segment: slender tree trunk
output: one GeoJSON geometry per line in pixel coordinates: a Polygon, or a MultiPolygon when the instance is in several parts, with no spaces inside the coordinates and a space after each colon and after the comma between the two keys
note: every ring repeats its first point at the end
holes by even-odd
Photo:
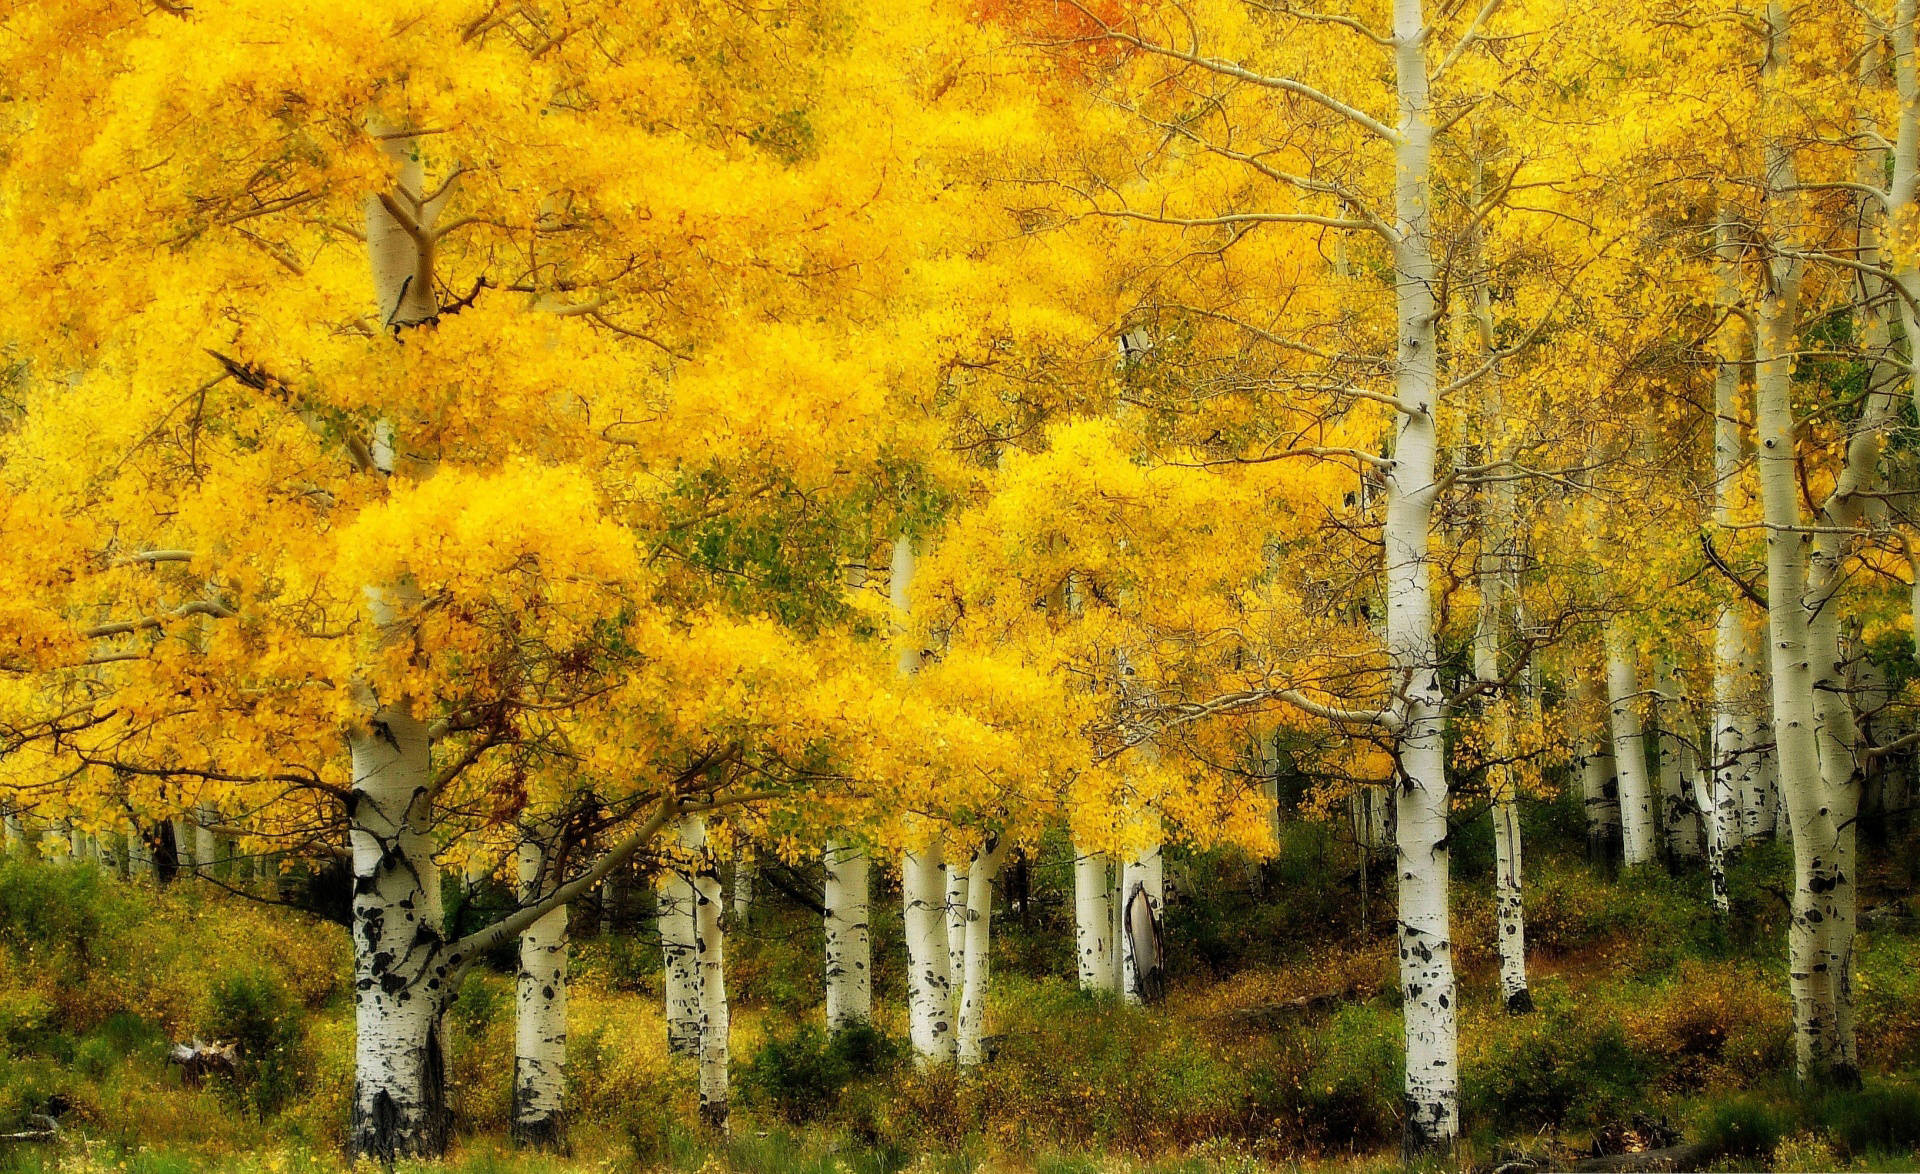
{"type": "Polygon", "coordinates": [[[924,1070],[952,1062],[954,1054],[953,1003],[942,855],[937,841],[932,841],[925,850],[903,854],[902,883],[908,968],[909,1030],[917,1066],[924,1070]]]}
{"type": "Polygon", "coordinates": [[[171,822],[175,850],[176,876],[181,878],[197,875],[197,870],[194,849],[194,832],[187,819],[175,817],[171,822]]]}
{"type": "Polygon", "coordinates": [[[699,1111],[702,1122],[715,1131],[726,1132],[729,1120],[730,1010],[726,991],[724,967],[724,935],[721,923],[722,895],[715,858],[705,839],[704,820],[699,820],[698,837],[702,860],[693,882],[695,891],[697,954],[699,973],[699,1039],[698,1062],[699,1111]]]}
{"type": "Polygon", "coordinates": [[[147,840],[137,822],[130,819],[125,823],[126,862],[129,879],[153,882],[156,878],[152,846],[147,840]]]}
{"type": "MultiPolygon", "coordinates": [[[[680,866],[664,871],[658,885],[658,922],[661,932],[665,986],[666,1026],[669,1053],[696,1057],[699,1048],[702,999],[696,926],[696,895],[691,874],[680,866]]],[[[675,827],[675,835],[682,848],[693,848],[704,842],[704,834],[691,817],[681,820],[675,827]]]]}
{"type": "MultiPolygon", "coordinates": [[[[1788,837],[1789,833],[1782,825],[1779,783],[1779,762],[1771,714],[1771,672],[1769,667],[1758,676],[1762,683],[1766,700],[1765,711],[1757,717],[1752,728],[1755,748],[1752,759],[1751,785],[1742,802],[1743,838],[1749,842],[1788,837]]],[[[1771,661],[1764,647],[1755,647],[1752,652],[1764,666],[1771,661]]]]}
{"type": "Polygon", "coordinates": [[[956,1042],[956,1061],[962,1069],[977,1066],[985,1060],[984,1031],[990,980],[990,956],[993,882],[1007,850],[1007,842],[1002,840],[975,853],[968,874],[964,920],[963,989],[956,1042]]]}
{"type": "MultiPolygon", "coordinates": [[[[1828,951],[1835,1010],[1831,1076],[1842,1085],[1860,1083],[1852,971],[1857,916],[1858,822],[1866,773],[1859,753],[1862,741],[1855,715],[1858,678],[1848,670],[1842,654],[1840,598],[1854,539],[1847,533],[1883,516],[1886,508],[1877,496],[1884,437],[1897,422],[1896,388],[1920,392],[1920,383],[1913,380],[1913,353],[1902,363],[1893,348],[1892,318],[1899,313],[1911,332],[1911,312],[1897,292],[1877,276],[1859,274],[1861,338],[1867,354],[1868,398],[1848,431],[1844,465],[1819,517],[1826,528],[1813,541],[1807,608],[1822,780],[1828,815],[1833,827],[1834,887],[1828,951]]],[[[1914,83],[1914,2],[1901,0],[1895,7],[1894,53],[1897,125],[1891,152],[1866,146],[1858,153],[1859,181],[1868,188],[1892,171],[1886,206],[1860,196],[1856,260],[1875,267],[1889,262],[1883,239],[1896,223],[1911,227],[1920,150],[1920,96],[1914,83]]],[[[1863,95],[1881,87],[1888,64],[1880,49],[1886,29],[1865,9],[1865,50],[1858,59],[1863,95]]],[[[1862,143],[1875,142],[1874,111],[1864,102],[1856,115],[1862,143]]],[[[1906,334],[1910,353],[1920,335],[1906,334]]]]}
{"type": "Polygon", "coordinates": [[[968,865],[948,862],[944,864],[946,880],[945,903],[946,912],[949,974],[950,1020],[959,1031],[965,990],[969,887],[968,865]]]}
{"type": "Polygon", "coordinates": [[[730,911],[734,926],[743,927],[751,922],[757,866],[752,856],[743,849],[736,849],[732,878],[730,911]]]}
{"type": "Polygon", "coordinates": [[[1621,810],[1610,726],[1610,708],[1605,702],[1603,685],[1592,674],[1582,673],[1575,678],[1581,711],[1594,716],[1585,733],[1579,768],[1585,810],[1589,861],[1610,866],[1622,836],[1621,810]]]}
{"type": "Polygon", "coordinates": [[[198,876],[212,877],[221,858],[219,837],[214,830],[220,819],[217,809],[207,805],[202,805],[197,809],[194,828],[195,846],[195,857],[198,876]]]}
{"type": "Polygon", "coordinates": [[[1718,913],[1730,912],[1730,897],[1726,872],[1727,855],[1745,841],[1740,796],[1753,788],[1750,777],[1755,765],[1746,722],[1742,719],[1739,680],[1744,625],[1732,602],[1724,606],[1716,623],[1713,665],[1713,695],[1712,732],[1702,773],[1700,804],[1704,813],[1712,901],[1718,913]]]}
{"type": "Polygon", "coordinates": [[[1679,699],[1679,681],[1664,661],[1657,661],[1655,667],[1657,697],[1654,708],[1657,735],[1656,756],[1660,786],[1659,823],[1664,832],[1664,846],[1669,861],[1676,865],[1700,859],[1701,854],[1700,819],[1687,769],[1684,703],[1679,699]]]}
{"type": "MultiPolygon", "coordinates": [[[[568,908],[563,904],[538,920],[519,935],[512,1138],[518,1144],[565,1151],[566,1147],[566,1050],[568,1026],[568,908]]],[[[520,903],[527,905],[543,899],[562,878],[545,874],[554,829],[532,825],[524,830],[517,851],[520,903]]]]}
{"type": "MultiPolygon", "coordinates": [[[[1495,842],[1496,939],[1504,1004],[1510,1014],[1523,1014],[1533,1009],[1527,978],[1521,829],[1514,762],[1517,756],[1511,709],[1503,685],[1502,646],[1510,614],[1517,620],[1520,566],[1514,531],[1516,510],[1511,480],[1498,480],[1484,491],[1477,577],[1481,598],[1473,651],[1474,670],[1489,726],[1486,743],[1491,758],[1486,772],[1495,842]]],[[[1472,247],[1474,266],[1472,300],[1473,347],[1467,348],[1476,364],[1483,363],[1494,353],[1494,332],[1490,292],[1482,243],[1476,234],[1472,247]]],[[[1504,399],[1497,375],[1488,377],[1483,395],[1481,428],[1487,461],[1503,460],[1508,456],[1501,441],[1504,427],[1504,399]]],[[[1473,201],[1477,207],[1484,199],[1483,160],[1477,140],[1473,166],[1473,201]]]]}
{"type": "Polygon", "coordinates": [[[1076,950],[1080,988],[1089,991],[1111,991],[1115,989],[1114,950],[1110,936],[1113,923],[1108,859],[1103,853],[1077,852],[1075,863],[1075,916],[1076,950]]]}
{"type": "MultiPolygon", "coordinates": [[[[1747,840],[1748,824],[1742,814],[1755,786],[1754,730],[1747,709],[1746,675],[1751,655],[1742,599],[1736,594],[1723,605],[1716,620],[1713,659],[1713,713],[1702,807],[1706,817],[1709,872],[1713,905],[1722,915],[1731,911],[1725,859],[1747,840]]],[[[1741,317],[1730,312],[1718,344],[1719,356],[1715,371],[1715,420],[1713,450],[1714,495],[1710,521],[1724,534],[1735,523],[1743,452],[1740,368],[1746,346],[1734,335],[1741,317]]],[[[1742,303],[1734,226],[1723,216],[1716,221],[1714,233],[1716,300],[1730,311],[1742,303]]]]}
{"type": "MultiPolygon", "coordinates": [[[[1895,225],[1909,224],[1920,209],[1920,62],[1916,58],[1915,30],[1916,0],[1896,0],[1892,31],[1892,64],[1896,94],[1896,117],[1887,220],[1895,225]]],[[[1905,297],[1893,297],[1891,306],[1899,316],[1906,345],[1902,372],[1916,411],[1920,411],[1920,315],[1905,297]]],[[[1889,258],[1897,282],[1908,291],[1920,291],[1920,259],[1911,248],[1893,249],[1889,258]]],[[[1920,578],[1915,578],[1912,589],[1913,613],[1920,616],[1920,578]]],[[[1915,623],[1913,633],[1916,655],[1920,657],[1920,623],[1915,623]]]]}
{"type": "Polygon", "coordinates": [[[1123,905],[1122,976],[1124,998],[1130,1003],[1141,1004],[1157,992],[1164,963],[1162,958],[1143,959],[1139,956],[1144,927],[1134,924],[1142,918],[1134,908],[1134,901],[1144,898],[1155,941],[1154,948],[1158,948],[1158,929],[1164,913],[1164,861],[1162,844],[1156,841],[1141,851],[1123,870],[1121,889],[1123,905]]]}
{"type": "Polygon", "coordinates": [[[1622,822],[1623,863],[1630,868],[1652,863],[1658,853],[1652,785],[1648,772],[1644,730],[1639,708],[1640,689],[1631,645],[1618,629],[1610,626],[1606,637],[1609,707],[1622,822]]]}
{"type": "MultiPolygon", "coordinates": [[[[1830,929],[1837,915],[1834,902],[1838,866],[1820,766],[1809,616],[1805,608],[1811,538],[1800,506],[1790,377],[1797,340],[1801,261],[1776,254],[1766,265],[1770,288],[1759,302],[1756,347],[1756,416],[1757,462],[1767,534],[1768,587],[1774,733],[1781,796],[1792,830],[1795,880],[1789,947],[1789,984],[1794,1006],[1796,1071],[1804,1081],[1826,1081],[1834,1063],[1837,1037],[1830,929]]],[[[1788,235],[1799,229],[1797,180],[1792,152],[1777,131],[1766,142],[1765,178],[1774,244],[1791,246],[1788,235]]],[[[1780,78],[1789,68],[1789,14],[1783,0],[1771,0],[1768,7],[1769,45],[1762,71],[1762,117],[1784,117],[1786,106],[1780,78]]]]}
{"type": "Polygon", "coordinates": [[[1452,1142],[1458,1133],[1457,998],[1448,905],[1449,873],[1448,784],[1442,739],[1444,721],[1433,630],[1429,543],[1435,497],[1439,398],[1435,290],[1438,284],[1432,260],[1430,156],[1432,135],[1426,45],[1430,36],[1420,0],[1393,0],[1393,20],[1398,119],[1395,164],[1393,257],[1398,331],[1395,394],[1401,405],[1392,460],[1386,471],[1387,495],[1383,531],[1388,659],[1398,698],[1395,705],[1402,776],[1396,797],[1395,824],[1400,961],[1406,1046],[1405,1147],[1410,1154],[1452,1142]]]}
{"type": "Polygon", "coordinates": [[[826,881],[824,886],[826,991],[825,1008],[829,1032],[871,1023],[871,951],[869,933],[869,862],[865,849],[829,843],[825,851],[826,881]]]}

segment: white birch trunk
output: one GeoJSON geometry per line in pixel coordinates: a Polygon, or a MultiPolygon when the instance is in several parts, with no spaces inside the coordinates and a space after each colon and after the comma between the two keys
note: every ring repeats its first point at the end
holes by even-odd
{"type": "Polygon", "coordinates": [[[825,908],[825,1011],[829,1033],[871,1022],[871,953],[869,929],[869,860],[864,848],[829,843],[824,854],[826,877],[823,896],[825,908]]]}
{"type": "Polygon", "coordinates": [[[129,820],[125,825],[125,854],[128,877],[135,880],[151,881],[156,877],[152,848],[146,840],[136,822],[129,820]]]}
{"type": "MultiPolygon", "coordinates": [[[[353,787],[348,821],[355,879],[352,934],[356,969],[356,1078],[350,1152],[382,1160],[443,1155],[449,1135],[442,1014],[461,958],[445,956],[439,873],[432,854],[431,772],[426,724],[414,713],[378,699],[374,686],[363,686],[377,706],[370,722],[349,731],[353,787]]],[[[366,234],[375,300],[391,325],[421,322],[437,313],[430,228],[452,184],[434,202],[417,203],[424,177],[416,140],[398,136],[381,142],[397,173],[389,198],[413,222],[406,226],[377,194],[365,200],[366,234]]],[[[384,631],[394,623],[393,600],[408,589],[402,584],[364,586],[376,624],[384,631]]],[[[205,870],[211,860],[195,860],[205,870]]]]}
{"type": "Polygon", "coordinates": [[[732,880],[730,912],[736,927],[749,925],[752,913],[757,866],[753,858],[744,852],[738,852],[735,858],[732,880]]]}
{"type": "Polygon", "coordinates": [[[965,988],[969,885],[968,866],[948,862],[944,865],[946,878],[945,895],[949,974],[950,1020],[958,1031],[965,988]]]}
{"type": "Polygon", "coordinates": [[[1457,992],[1452,959],[1449,913],[1448,786],[1442,741],[1442,697],[1437,678],[1429,547],[1436,479],[1438,400],[1435,275],[1432,256],[1430,157],[1432,136],[1426,45],[1430,35],[1420,0],[1393,0],[1393,30],[1398,116],[1395,162],[1393,255],[1398,330],[1395,393],[1401,405],[1392,462],[1386,471],[1387,499],[1383,532],[1388,661],[1400,695],[1395,706],[1403,777],[1396,796],[1395,826],[1400,960],[1406,1045],[1405,1148],[1411,1153],[1451,1142],[1458,1134],[1457,992]]]}
{"type": "MultiPolygon", "coordinates": [[[[1504,1006],[1510,1014],[1524,1014],[1533,1008],[1527,980],[1521,831],[1514,764],[1517,750],[1509,708],[1505,706],[1501,654],[1510,612],[1518,620],[1519,556],[1513,533],[1515,511],[1511,481],[1499,480],[1485,490],[1477,577],[1481,598],[1473,651],[1474,673],[1489,715],[1487,780],[1496,851],[1495,872],[1496,938],[1504,1006]]],[[[1485,362],[1495,348],[1488,276],[1482,271],[1473,274],[1474,363],[1485,362]]],[[[1484,394],[1482,427],[1488,461],[1506,458],[1502,443],[1504,400],[1498,376],[1489,376],[1484,394]]],[[[1473,198],[1476,206],[1484,200],[1483,161],[1477,149],[1473,169],[1473,198]]],[[[1486,266],[1476,238],[1474,251],[1479,268],[1486,266]]]]}
{"type": "Polygon", "coordinates": [[[198,876],[209,877],[214,875],[216,865],[221,858],[219,838],[214,829],[219,820],[219,812],[210,806],[202,805],[197,809],[194,826],[196,871],[198,876]]]}
{"type": "Polygon", "coordinates": [[[1617,629],[1609,626],[1606,637],[1609,714],[1621,812],[1623,864],[1631,868],[1653,863],[1658,851],[1652,783],[1648,773],[1644,729],[1639,709],[1639,684],[1631,645],[1617,629]]]}
{"type": "Polygon", "coordinates": [[[1589,859],[1596,863],[1609,863],[1613,858],[1614,847],[1621,837],[1621,812],[1610,728],[1610,707],[1604,703],[1605,688],[1593,675],[1582,673],[1577,677],[1576,686],[1583,710],[1598,717],[1585,734],[1579,769],[1586,817],[1589,859]]]}
{"type": "MultiPolygon", "coordinates": [[[[1770,288],[1759,302],[1755,373],[1757,462],[1767,533],[1768,587],[1774,733],[1781,799],[1792,829],[1795,878],[1788,969],[1794,1012],[1796,1069],[1802,1080],[1824,1080],[1835,1058],[1837,1028],[1829,928],[1837,914],[1832,904],[1838,869],[1820,765],[1809,616],[1806,611],[1810,542],[1799,502],[1791,378],[1799,321],[1798,295],[1803,263],[1777,254],[1768,263],[1770,288]]],[[[1776,244],[1791,245],[1784,237],[1799,229],[1797,180],[1792,152],[1775,133],[1766,141],[1765,164],[1770,225],[1776,244]]],[[[1783,116],[1787,107],[1780,78],[1790,67],[1789,10],[1780,0],[1768,4],[1768,49],[1762,70],[1762,118],[1783,116]]]]}
{"type": "Polygon", "coordinates": [[[1007,841],[1001,841],[976,853],[968,870],[964,911],[963,987],[955,1048],[957,1064],[963,1069],[977,1066],[985,1060],[984,1033],[990,981],[992,895],[994,882],[1007,849],[1007,841]]]}
{"type": "Polygon", "coordinates": [[[197,874],[196,862],[194,856],[194,832],[188,821],[183,818],[172,818],[171,823],[175,850],[176,878],[186,878],[197,874]]]}
{"type": "MultiPolygon", "coordinates": [[[[520,933],[518,955],[512,1137],[517,1144],[562,1150],[566,1149],[566,1052],[568,1025],[568,907],[562,904],[520,933]]],[[[524,831],[517,852],[520,903],[527,906],[544,898],[562,879],[545,874],[553,828],[530,827],[524,831]]]]}
{"type": "Polygon", "coordinates": [[[1686,763],[1683,712],[1678,680],[1664,661],[1655,661],[1655,678],[1658,695],[1655,704],[1657,742],[1655,751],[1660,785],[1659,823],[1664,833],[1664,844],[1669,860],[1678,863],[1700,859],[1701,854],[1699,813],[1694,801],[1686,763]]]}
{"type": "Polygon", "coordinates": [[[722,893],[714,858],[705,845],[704,824],[701,820],[700,837],[704,860],[694,878],[700,1014],[698,1064],[699,1114],[705,1126],[724,1133],[729,1127],[730,1009],[726,992],[724,966],[724,935],[721,923],[722,893]]]}
{"type": "Polygon", "coordinates": [[[446,1103],[442,1013],[450,992],[446,980],[452,962],[439,953],[444,942],[426,796],[432,779],[426,724],[403,710],[391,707],[379,711],[368,727],[351,733],[353,796],[349,826],[354,884],[352,938],[355,946],[356,1072],[352,1128],[352,1152],[388,1161],[405,1156],[437,1156],[444,1151],[451,1121],[446,1103]]]}
{"type": "MultiPolygon", "coordinates": [[[[658,921],[662,942],[668,1051],[673,1055],[697,1056],[700,1038],[701,988],[696,929],[696,895],[692,878],[684,868],[676,867],[663,872],[658,887],[658,921]]],[[[704,844],[703,825],[696,824],[695,817],[684,818],[675,825],[675,838],[683,848],[698,848],[704,844]]]]}
{"type": "Polygon", "coordinates": [[[954,1052],[954,1016],[942,856],[937,841],[921,852],[904,852],[902,868],[903,909],[908,963],[909,1030],[917,1066],[923,1070],[953,1062],[954,1052]]]}
{"type": "Polygon", "coordinates": [[[1121,885],[1124,937],[1121,943],[1123,994],[1126,1001],[1137,1005],[1156,997],[1164,977],[1164,959],[1159,957],[1158,930],[1164,913],[1164,860],[1162,843],[1156,840],[1124,866],[1121,885]],[[1135,901],[1142,898],[1146,901],[1153,939],[1148,945],[1157,956],[1141,959],[1142,939],[1149,927],[1139,924],[1142,915],[1135,907],[1135,901]]]}
{"type": "Polygon", "coordinates": [[[1712,730],[1703,809],[1706,813],[1710,872],[1714,878],[1716,907],[1720,906],[1725,886],[1724,861],[1727,854],[1746,843],[1747,830],[1743,816],[1743,797],[1753,793],[1758,760],[1750,739],[1750,723],[1743,714],[1744,693],[1741,682],[1745,625],[1732,603],[1723,608],[1715,626],[1712,730]]]}
{"type": "Polygon", "coordinates": [[[1115,989],[1113,944],[1110,936],[1113,924],[1108,858],[1103,854],[1077,851],[1075,862],[1075,925],[1079,983],[1082,990],[1109,992],[1115,989]]]}
{"type": "MultiPolygon", "coordinates": [[[[1743,800],[1742,815],[1745,839],[1751,842],[1779,837],[1786,840],[1790,833],[1782,825],[1779,783],[1779,763],[1771,715],[1771,669],[1764,676],[1768,709],[1753,724],[1754,751],[1750,789],[1743,800]]],[[[1763,660],[1770,659],[1763,648],[1757,651],[1763,660]]]]}
{"type": "MultiPolygon", "coordinates": [[[[1744,803],[1755,787],[1752,724],[1746,712],[1744,684],[1751,655],[1742,599],[1737,594],[1722,607],[1716,621],[1713,654],[1713,712],[1702,808],[1706,818],[1709,872],[1713,905],[1722,915],[1730,911],[1726,856],[1746,842],[1748,826],[1743,817],[1744,803]]],[[[1737,491],[1744,447],[1741,428],[1740,365],[1743,348],[1733,334],[1741,318],[1728,312],[1715,372],[1715,420],[1713,450],[1714,495],[1710,521],[1724,533],[1736,520],[1737,491]]],[[[1730,311],[1741,304],[1738,267],[1739,257],[1733,227],[1724,216],[1716,221],[1714,233],[1716,301],[1730,311]]]]}

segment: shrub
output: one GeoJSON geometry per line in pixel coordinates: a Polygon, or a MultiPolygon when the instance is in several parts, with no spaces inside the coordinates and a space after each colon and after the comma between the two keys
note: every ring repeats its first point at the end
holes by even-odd
{"type": "Polygon", "coordinates": [[[1803,1130],[1787,1137],[1776,1146],[1767,1162],[1767,1168],[1779,1172],[1809,1172],[1838,1170],[1840,1166],[1837,1154],[1827,1138],[1815,1132],[1803,1130]]]}
{"type": "Polygon", "coordinates": [[[207,1024],[209,1037],[234,1042],[238,1048],[238,1088],[248,1107],[263,1116],[276,1113],[297,1093],[304,1071],[302,1048],[304,1032],[297,1003],[276,977],[260,971],[245,971],[218,979],[208,997],[207,1024]]]}
{"type": "Polygon", "coordinates": [[[1818,1099],[1812,1107],[1814,1115],[1832,1137],[1856,1156],[1872,1151],[1913,1151],[1920,1143],[1920,1090],[1911,1085],[1898,1083],[1873,1083],[1859,1090],[1831,1092],[1818,1099]]]}
{"type": "Polygon", "coordinates": [[[1309,1140],[1318,1145],[1345,1142],[1349,1148],[1363,1148],[1392,1136],[1399,1129],[1404,1043],[1400,1018],[1390,1010],[1362,1005],[1343,1005],[1317,1033],[1312,1045],[1318,1055],[1303,1083],[1300,1118],[1309,1140]]]}
{"type": "Polygon", "coordinates": [[[1744,1094],[1709,1104],[1695,1126],[1696,1140],[1709,1146],[1713,1152],[1742,1157],[1762,1157],[1770,1154],[1794,1126],[1793,1115],[1770,1101],[1752,1094],[1744,1094]]]}
{"type": "Polygon", "coordinates": [[[758,1048],[741,1080],[741,1090],[745,1098],[769,1106],[786,1119],[797,1123],[815,1119],[833,1111],[852,1082],[894,1067],[903,1051],[899,1042],[867,1024],[846,1028],[829,1037],[819,1026],[807,1023],[785,1037],[771,1036],[758,1048]]]}
{"type": "Polygon", "coordinates": [[[1536,984],[1539,1008],[1533,1015],[1517,1018],[1499,1015],[1463,1033],[1464,1097],[1469,1113],[1504,1130],[1532,1130],[1542,1127],[1589,1127],[1622,1117],[1645,1104],[1649,1085],[1661,1066],[1656,1058],[1631,1042],[1616,1017],[1591,1004],[1575,1007],[1556,984],[1536,984]]]}

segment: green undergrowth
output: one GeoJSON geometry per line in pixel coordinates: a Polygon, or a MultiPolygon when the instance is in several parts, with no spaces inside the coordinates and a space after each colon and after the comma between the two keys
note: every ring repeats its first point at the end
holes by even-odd
{"type": "MultiPolygon", "coordinates": [[[[657,946],[650,923],[576,943],[569,1046],[572,1156],[521,1155],[507,1148],[514,1004],[511,974],[487,968],[469,976],[448,1011],[449,1087],[458,1143],[446,1171],[646,1170],[885,1174],[907,1171],[1186,1174],[1286,1169],[1399,1170],[1401,1027],[1388,891],[1370,874],[1368,918],[1360,918],[1358,857],[1322,827],[1291,833],[1279,860],[1256,872],[1230,854],[1177,858],[1169,869],[1188,894],[1167,916],[1173,984],[1167,1005],[1148,1009],[1077,991],[1071,976],[1071,872],[1043,853],[1023,912],[998,909],[990,1063],[967,1075],[917,1072],[905,1043],[898,917],[891,894],[875,894],[877,1022],[872,1030],[830,1040],[820,1028],[819,924],[800,908],[771,901],[729,941],[735,1132],[722,1143],[696,1127],[694,1071],[665,1050],[657,946]]],[[[1504,1152],[1580,1152],[1596,1131],[1646,1113],[1716,1145],[1718,1169],[1914,1169],[1920,1111],[1920,939],[1886,931],[1862,936],[1857,962],[1864,1089],[1813,1095],[1790,1086],[1790,1013],[1781,966],[1787,853],[1766,845],[1734,862],[1732,922],[1710,916],[1702,877],[1654,870],[1607,878],[1558,847],[1529,857],[1528,891],[1534,1012],[1512,1017],[1502,1007],[1490,950],[1491,884],[1466,850],[1453,895],[1462,993],[1463,1148],[1425,1163],[1435,1169],[1485,1167],[1504,1152]]],[[[344,934],[337,926],[183,885],[157,891],[69,865],[0,864],[0,1131],[54,1105],[62,1109],[63,1144],[0,1146],[0,1172],[339,1171],[351,1083],[352,1024],[344,934]],[[169,1044],[196,1036],[242,1041],[240,1078],[187,1089],[165,1058],[169,1044]]]]}

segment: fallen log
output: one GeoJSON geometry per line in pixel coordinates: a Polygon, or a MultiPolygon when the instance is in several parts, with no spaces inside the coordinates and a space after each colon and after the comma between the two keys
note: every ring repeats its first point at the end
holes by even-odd
{"type": "Polygon", "coordinates": [[[58,1141],[60,1133],[57,1121],[51,1116],[44,1114],[28,1114],[25,1120],[34,1127],[24,1130],[0,1135],[0,1142],[29,1143],[39,1143],[58,1141]]]}
{"type": "Polygon", "coordinates": [[[1871,929],[1910,934],[1920,932],[1920,918],[1908,914],[1902,906],[1884,906],[1863,911],[1858,917],[1863,926],[1871,929]]]}
{"type": "Polygon", "coordinates": [[[231,1078],[237,1074],[238,1048],[236,1043],[218,1041],[208,1044],[196,1038],[190,1044],[176,1044],[169,1053],[168,1061],[181,1067],[183,1086],[198,1087],[208,1075],[216,1074],[231,1078]]]}
{"type": "Polygon", "coordinates": [[[1567,1168],[1576,1172],[1667,1172],[1700,1170],[1716,1155],[1713,1147],[1703,1143],[1683,1142],[1662,1148],[1608,1155],[1584,1159],[1567,1168]]]}
{"type": "Polygon", "coordinates": [[[1375,991],[1357,984],[1344,990],[1299,996],[1289,999],[1221,1011],[1214,1017],[1228,1022],[1262,1026],[1273,1026],[1292,1018],[1301,1016],[1347,1002],[1363,1002],[1372,997],[1375,991]]]}

